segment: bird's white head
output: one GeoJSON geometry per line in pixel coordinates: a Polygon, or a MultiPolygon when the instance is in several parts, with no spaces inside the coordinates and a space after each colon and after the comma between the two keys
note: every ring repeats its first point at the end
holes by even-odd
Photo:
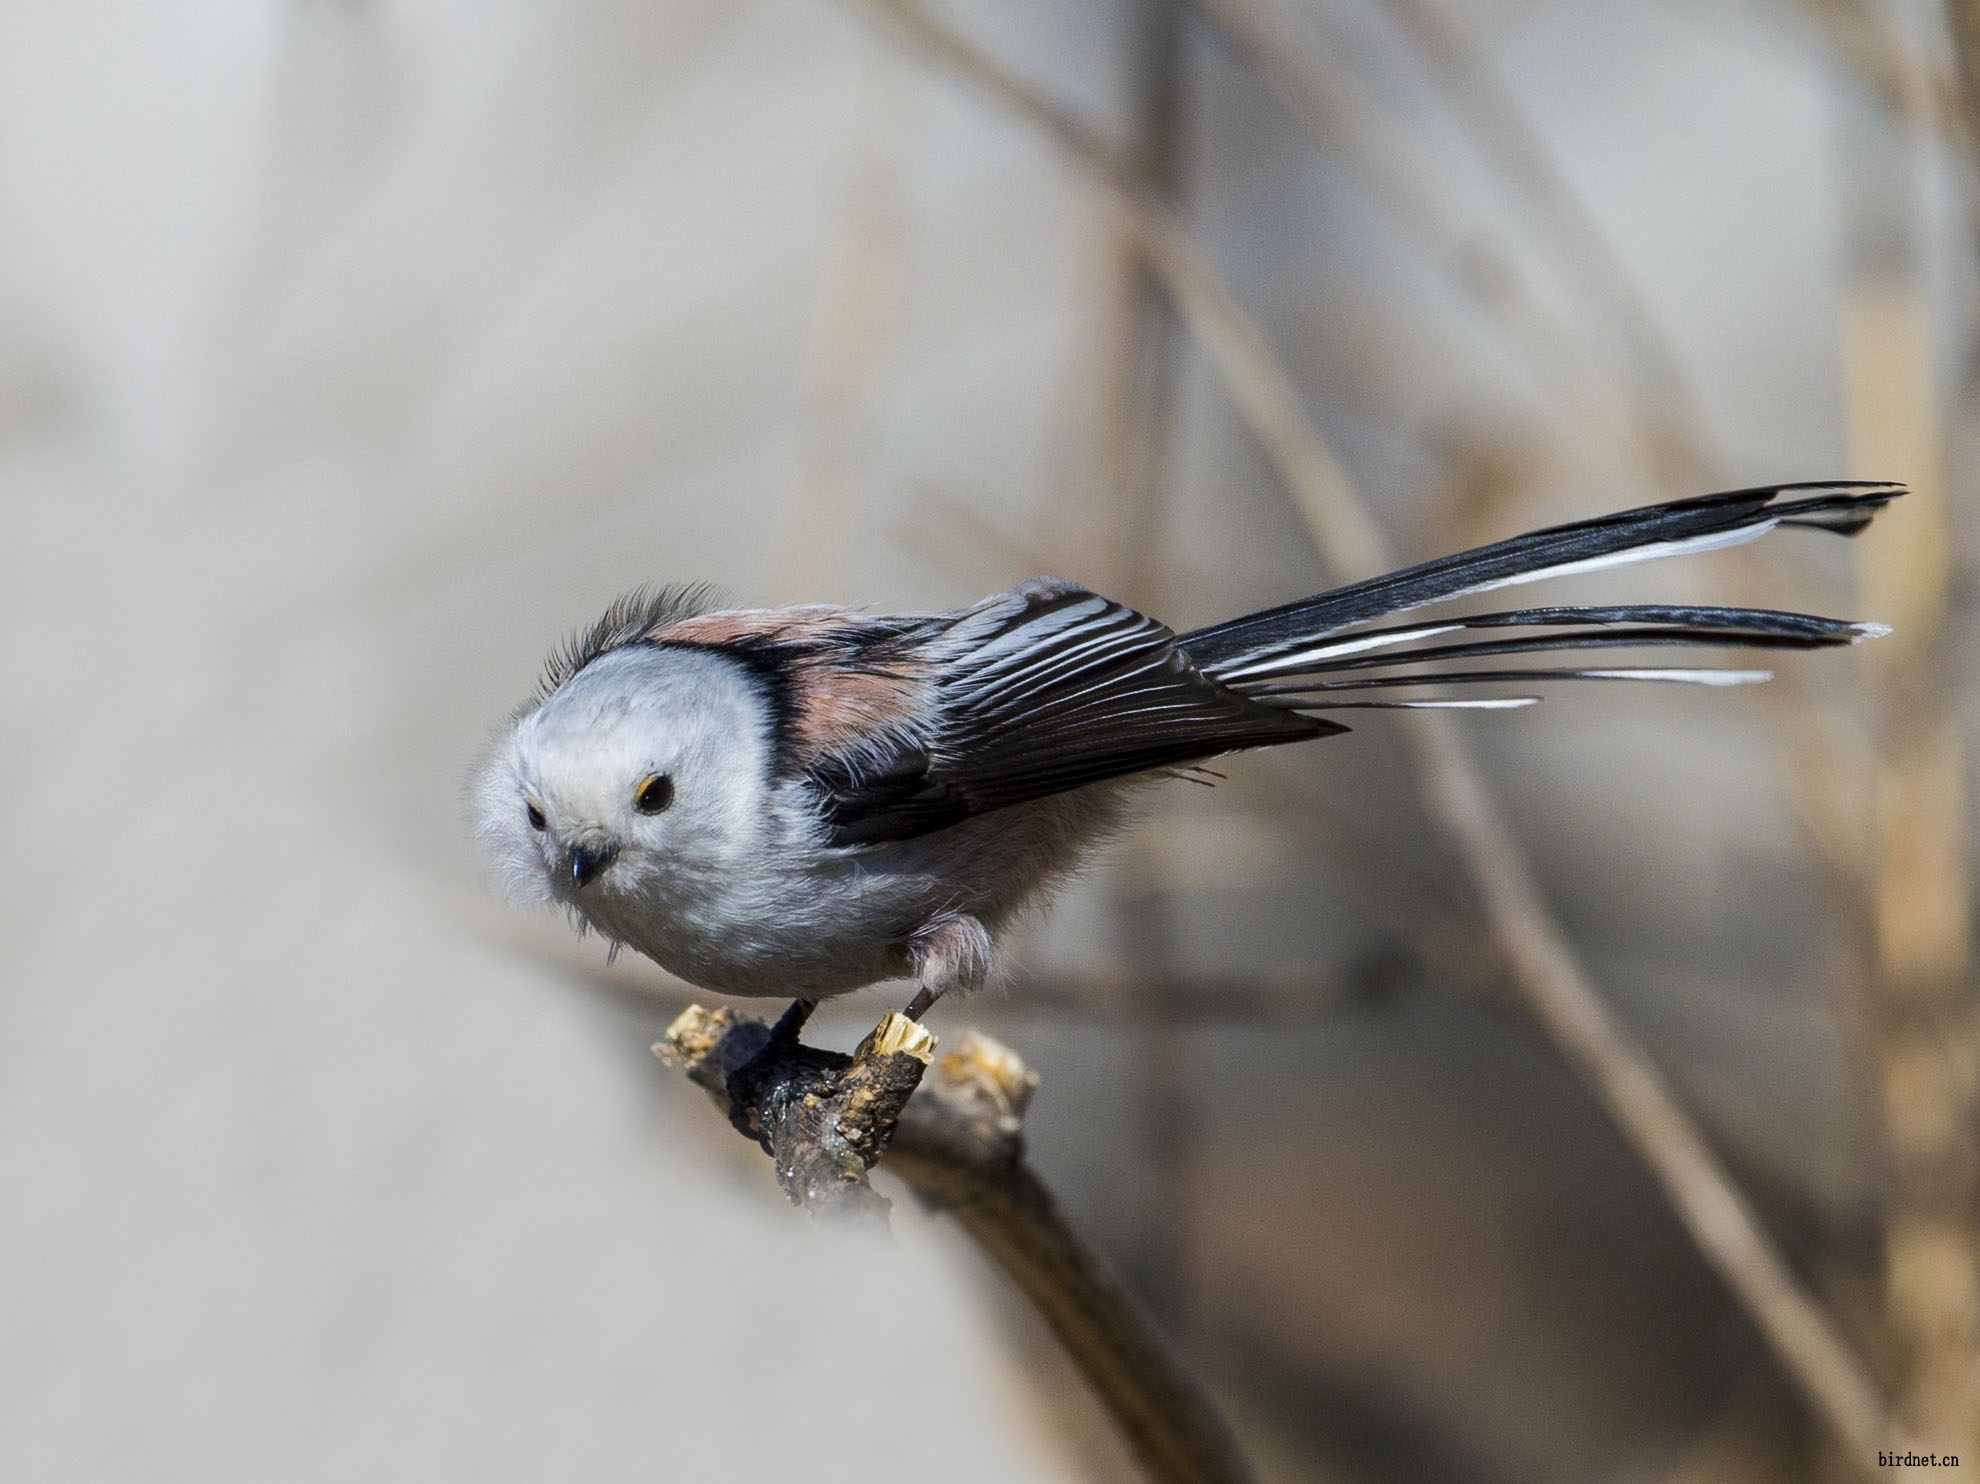
{"type": "Polygon", "coordinates": [[[485,754],[471,788],[476,834],[509,896],[521,902],[562,902],[615,938],[614,904],[691,893],[695,885],[735,871],[763,846],[771,746],[771,719],[765,693],[742,666],[719,654],[690,647],[634,644],[599,655],[505,727],[485,754]]]}

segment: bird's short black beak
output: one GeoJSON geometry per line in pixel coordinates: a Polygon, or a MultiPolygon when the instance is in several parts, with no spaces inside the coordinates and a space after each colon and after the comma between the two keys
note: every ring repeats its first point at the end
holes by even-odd
{"type": "Polygon", "coordinates": [[[617,857],[620,847],[616,841],[605,840],[580,843],[572,846],[569,853],[568,866],[572,888],[581,890],[605,870],[617,857]]]}

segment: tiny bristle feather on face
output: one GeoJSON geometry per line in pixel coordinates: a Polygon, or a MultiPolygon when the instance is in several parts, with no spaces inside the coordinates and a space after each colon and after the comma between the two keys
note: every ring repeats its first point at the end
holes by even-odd
{"type": "Polygon", "coordinates": [[[935,994],[980,978],[983,954],[945,955],[942,943],[988,943],[1111,830],[1124,786],[1187,775],[1220,754],[1334,736],[1348,729],[1327,713],[1443,708],[1492,713],[1532,705],[1531,688],[1592,681],[1734,686],[1766,679],[1766,670],[1649,664],[1647,651],[1816,650],[1850,645],[1884,632],[1878,624],[1755,608],[1637,602],[1519,608],[1395,621],[1416,611],[1556,577],[1723,549],[1792,526],[1855,535],[1901,487],[1843,482],[1726,491],[1532,531],[1185,634],[1071,582],[1039,578],[950,613],[877,617],[829,607],[712,611],[707,589],[675,588],[629,594],[550,658],[539,699],[509,722],[483,759],[472,787],[476,831],[506,890],[520,901],[549,902],[697,984],[730,993],[815,998],[910,974],[935,994]]]}

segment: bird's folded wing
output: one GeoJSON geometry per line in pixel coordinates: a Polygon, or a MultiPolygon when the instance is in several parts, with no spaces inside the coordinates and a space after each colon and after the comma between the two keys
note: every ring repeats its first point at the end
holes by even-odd
{"type": "MultiPolygon", "coordinates": [[[[1207,678],[1176,648],[1169,628],[1125,606],[1063,581],[1035,580],[1007,594],[930,621],[899,640],[899,661],[929,679],[934,707],[918,726],[900,728],[883,748],[865,747],[821,756],[808,768],[830,843],[852,845],[908,838],[957,823],[971,816],[1124,775],[1196,762],[1225,752],[1339,732],[1338,724],[1249,699],[1207,678]]],[[[807,683],[830,685],[831,675],[818,671],[807,683]]]]}

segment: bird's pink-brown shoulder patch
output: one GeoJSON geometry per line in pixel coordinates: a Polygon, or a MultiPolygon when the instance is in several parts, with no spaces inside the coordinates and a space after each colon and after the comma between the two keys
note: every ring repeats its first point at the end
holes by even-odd
{"type": "Polygon", "coordinates": [[[774,661],[788,684],[788,741],[797,767],[807,767],[821,757],[870,750],[883,740],[915,729],[932,702],[932,684],[925,665],[898,641],[898,629],[844,609],[813,607],[775,610],[743,610],[692,615],[655,628],[647,636],[651,642],[683,644],[764,656],[774,661]]]}
{"type": "Polygon", "coordinates": [[[712,647],[791,646],[811,647],[845,640],[862,627],[861,616],[833,607],[719,611],[690,615],[654,626],[646,636],[650,641],[712,647]]]}
{"type": "Polygon", "coordinates": [[[849,667],[806,662],[795,669],[793,740],[806,765],[818,757],[866,751],[905,731],[913,731],[928,713],[932,688],[924,678],[903,667],[849,667]]]}

